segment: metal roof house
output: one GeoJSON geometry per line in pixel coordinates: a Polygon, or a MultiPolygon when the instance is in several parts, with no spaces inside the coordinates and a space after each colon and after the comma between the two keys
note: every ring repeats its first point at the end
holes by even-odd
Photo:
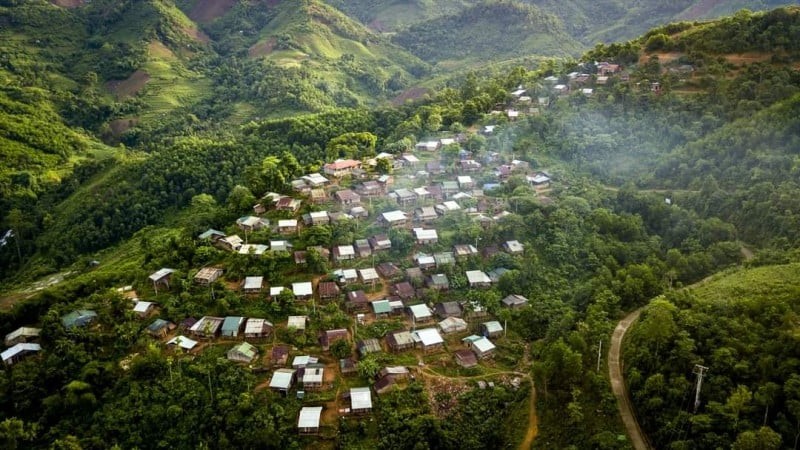
{"type": "Polygon", "coordinates": [[[372,406],[371,391],[369,387],[356,387],[350,389],[351,413],[358,414],[370,413],[372,410],[372,406]]]}
{"type": "Polygon", "coordinates": [[[349,336],[347,329],[335,329],[333,330],[328,330],[320,334],[319,340],[323,350],[328,351],[331,345],[335,342],[341,340],[347,340],[349,336]]]}
{"type": "Polygon", "coordinates": [[[503,334],[503,328],[499,321],[490,321],[481,324],[481,334],[485,337],[489,338],[490,337],[495,337],[499,336],[503,334]]]}
{"type": "Polygon", "coordinates": [[[3,363],[10,366],[18,362],[25,357],[31,354],[41,351],[41,346],[37,343],[20,342],[0,353],[3,363]]]}
{"type": "Polygon", "coordinates": [[[436,328],[427,328],[425,329],[421,329],[411,333],[411,335],[417,346],[423,349],[424,352],[434,351],[439,349],[444,345],[444,341],[436,328]]]}
{"type": "Polygon", "coordinates": [[[474,270],[470,271],[466,271],[466,274],[470,287],[487,287],[491,285],[491,280],[488,275],[484,272],[479,270],[474,270]]]}
{"type": "Polygon", "coordinates": [[[150,275],[148,279],[153,282],[154,288],[157,294],[158,285],[164,284],[169,289],[169,281],[171,276],[176,270],[169,268],[162,268],[155,272],[150,275]]]}
{"type": "Polygon", "coordinates": [[[300,412],[298,422],[298,430],[300,434],[315,434],[319,433],[321,415],[323,407],[319,406],[320,407],[303,407],[300,412]]]}
{"type": "Polygon", "coordinates": [[[198,344],[198,342],[191,339],[187,337],[179,335],[169,340],[167,343],[168,346],[174,346],[180,348],[185,351],[192,351],[198,344]]]}
{"type": "Polygon", "coordinates": [[[482,359],[488,358],[493,356],[496,346],[488,339],[483,337],[471,343],[471,347],[477,358],[482,359]]]}
{"type": "Polygon", "coordinates": [[[302,380],[303,388],[309,390],[318,390],[322,388],[324,377],[324,366],[317,364],[308,364],[302,371],[302,380]]]}
{"type": "Polygon", "coordinates": [[[22,342],[26,342],[37,338],[41,332],[40,328],[25,327],[21,327],[5,335],[5,345],[10,346],[22,342]]]}
{"type": "Polygon", "coordinates": [[[223,269],[214,267],[207,267],[200,269],[194,277],[194,282],[198,284],[207,286],[216,281],[223,273],[223,269]]]}
{"type": "Polygon", "coordinates": [[[370,338],[368,339],[360,340],[357,345],[358,350],[359,354],[363,357],[370,353],[374,353],[382,351],[381,345],[379,340],[375,338],[370,338]]]}
{"type": "Polygon", "coordinates": [[[87,325],[96,319],[97,313],[92,310],[75,310],[61,317],[62,324],[66,329],[70,329],[74,327],[82,327],[87,325]]]}
{"type": "Polygon", "coordinates": [[[444,319],[450,317],[461,317],[463,312],[461,305],[455,301],[450,301],[448,302],[444,302],[438,303],[434,305],[434,310],[436,314],[439,318],[444,319]]]}
{"type": "Polygon", "coordinates": [[[234,361],[248,363],[252,362],[258,355],[258,351],[255,346],[246,342],[243,342],[230,349],[227,353],[227,359],[234,361]]]}
{"type": "Polygon", "coordinates": [[[264,276],[249,276],[245,278],[243,285],[243,289],[244,293],[249,294],[257,294],[261,292],[263,285],[264,276]]]}
{"type": "Polygon", "coordinates": [[[412,305],[408,307],[409,314],[415,323],[422,323],[429,322],[433,320],[433,316],[431,310],[427,305],[423,304],[418,304],[416,305],[412,305]]]}
{"type": "Polygon", "coordinates": [[[161,338],[166,337],[168,333],[172,330],[176,328],[175,324],[159,318],[152,322],[147,328],[147,333],[152,336],[161,338]]]}
{"type": "Polygon", "coordinates": [[[220,317],[204,316],[188,329],[192,335],[199,337],[209,339],[214,338],[218,333],[225,319],[220,317]]]}
{"type": "Polygon", "coordinates": [[[381,299],[383,300],[378,300],[371,302],[373,312],[376,317],[383,317],[391,313],[391,307],[390,303],[388,299],[381,299]]]}
{"type": "Polygon", "coordinates": [[[245,320],[245,317],[233,316],[229,316],[224,319],[221,328],[221,335],[224,337],[238,337],[245,320]]]}
{"type": "Polygon", "coordinates": [[[293,328],[299,331],[303,331],[306,329],[306,325],[308,320],[308,316],[288,316],[287,328],[293,328]]]}
{"type": "Polygon", "coordinates": [[[438,325],[443,334],[447,334],[466,331],[468,327],[467,322],[462,319],[458,317],[448,317],[438,323],[438,325]]]}
{"type": "Polygon", "coordinates": [[[387,345],[392,352],[398,352],[410,349],[415,346],[415,342],[410,332],[403,330],[399,331],[387,333],[386,338],[387,345]]]}
{"type": "Polygon", "coordinates": [[[529,302],[527,298],[521,295],[513,294],[506,297],[501,301],[503,305],[509,308],[520,308],[526,306],[529,302]]]}
{"type": "Polygon", "coordinates": [[[264,319],[258,318],[248,318],[245,327],[244,335],[245,339],[262,339],[267,337],[271,334],[274,327],[272,323],[264,319]]]}
{"type": "Polygon", "coordinates": [[[313,294],[313,289],[312,282],[296,282],[292,284],[292,290],[297,300],[307,300],[311,298],[313,294]]]}
{"type": "Polygon", "coordinates": [[[292,369],[281,368],[276,370],[275,371],[271,378],[269,386],[272,390],[283,393],[285,395],[289,391],[296,381],[296,371],[292,369]]]}
{"type": "Polygon", "coordinates": [[[459,365],[464,368],[469,368],[477,366],[478,363],[476,355],[470,350],[466,349],[457,350],[454,354],[454,358],[459,365]]]}
{"type": "Polygon", "coordinates": [[[507,252],[512,254],[521,253],[524,251],[524,246],[517,240],[512,240],[504,243],[503,246],[507,252]]]}

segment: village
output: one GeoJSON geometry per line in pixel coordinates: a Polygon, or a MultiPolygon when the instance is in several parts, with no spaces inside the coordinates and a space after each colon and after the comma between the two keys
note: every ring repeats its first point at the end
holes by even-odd
{"type": "MultiPolygon", "coordinates": [[[[262,196],[249,213],[220,230],[212,228],[196,236],[196,246],[215,250],[222,260],[272,257],[284,261],[285,273],[248,273],[243,276],[231,275],[224,262],[196,268],[188,274],[165,266],[116,291],[131,302],[130,308],[146,333],[176,355],[187,358],[215,349],[231,361],[247,366],[263,380],[255,389],[268,389],[280,396],[293,396],[304,402],[296,424],[299,434],[324,434],[325,426],[334,427],[338,417],[372,413],[373,396],[404,387],[410,380],[424,381],[429,389],[490,389],[498,382],[517,388],[530,371],[525,342],[507,331],[515,310],[534,307],[521,292],[504,292],[500,285],[504,274],[520,263],[527,248],[504,223],[514,215],[514,198],[521,192],[545,207],[555,202],[557,175],[516,157],[510,148],[467,150],[463,145],[472,137],[486,142],[519,117],[541,114],[552,98],[540,96],[535,103],[522,86],[509,94],[510,101],[487,117],[505,116],[503,120],[459,133],[434,133],[400,156],[382,152],[366,160],[340,159],[323,164],[322,170],[290,181],[285,192],[270,192],[262,196]],[[242,315],[171,317],[162,313],[161,303],[186,287],[195,293],[206,291],[212,300],[223,291],[235,292],[244,304],[283,305],[272,314],[242,315]],[[512,196],[498,194],[509,181],[520,187],[512,196]],[[354,232],[333,234],[330,230],[343,225],[354,232]],[[354,238],[345,243],[339,235],[354,238]]],[[[41,351],[38,328],[22,327],[6,336],[2,360],[8,365],[41,351]]],[[[570,86],[589,96],[594,91],[581,87],[589,75],[574,73],[566,77],[545,79],[553,96],[569,95],[570,86]]],[[[88,305],[61,317],[64,329],[101,327],[97,313],[88,305]]],[[[620,73],[620,66],[604,63],[593,82],[601,86],[620,73]]],[[[436,391],[429,393],[433,409],[438,410],[436,391]]]]}

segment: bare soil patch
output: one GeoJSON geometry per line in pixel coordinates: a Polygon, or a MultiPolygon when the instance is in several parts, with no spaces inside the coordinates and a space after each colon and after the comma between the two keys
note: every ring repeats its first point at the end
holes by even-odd
{"type": "Polygon", "coordinates": [[[649,59],[653,56],[657,56],[661,64],[666,64],[671,62],[679,58],[684,55],[684,53],[678,52],[661,52],[659,53],[646,53],[642,54],[639,60],[639,64],[643,64],[647,63],[649,59]]]}
{"type": "Polygon", "coordinates": [[[131,118],[123,118],[114,120],[109,123],[109,127],[113,135],[113,136],[117,137],[124,133],[136,125],[139,121],[139,117],[135,117],[131,118]]]}
{"type": "Polygon", "coordinates": [[[202,23],[210,22],[217,18],[222,16],[229,11],[232,7],[236,5],[237,0],[199,0],[189,14],[189,18],[195,21],[202,23]]]}
{"type": "Polygon", "coordinates": [[[415,100],[421,98],[430,91],[426,88],[420,87],[413,87],[408,89],[393,99],[392,102],[393,105],[400,105],[404,104],[407,100],[415,100]]]}
{"type": "Polygon", "coordinates": [[[181,29],[185,34],[194,40],[203,43],[207,43],[211,41],[210,37],[202,31],[195,27],[186,27],[181,29]]]}
{"type": "Polygon", "coordinates": [[[82,6],[85,2],[85,0],[51,0],[52,3],[58,6],[66,8],[74,8],[82,6]]]}
{"type": "Polygon", "coordinates": [[[247,54],[251,57],[260,57],[269,55],[274,49],[275,45],[277,41],[273,36],[265,41],[259,42],[250,47],[247,54]]]}
{"type": "Polygon", "coordinates": [[[124,80],[109,81],[105,86],[120,99],[136,95],[145,85],[151,78],[149,74],[141,70],[136,70],[131,76],[124,80]]]}
{"type": "Polygon", "coordinates": [[[734,54],[724,55],[724,58],[729,62],[735,65],[740,66],[769,60],[772,56],[771,54],[759,53],[744,53],[742,54],[734,54]]]}
{"type": "Polygon", "coordinates": [[[703,17],[717,5],[723,2],[723,0],[703,0],[698,2],[692,6],[682,14],[677,17],[680,20],[692,20],[697,19],[703,17]]]}
{"type": "Polygon", "coordinates": [[[148,51],[151,56],[167,59],[165,58],[174,58],[174,53],[160,41],[155,40],[148,43],[148,51]]]}

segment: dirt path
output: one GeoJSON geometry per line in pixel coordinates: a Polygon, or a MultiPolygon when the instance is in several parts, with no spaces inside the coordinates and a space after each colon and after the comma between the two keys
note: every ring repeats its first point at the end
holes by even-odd
{"type": "Polygon", "coordinates": [[[534,384],[531,382],[531,391],[529,397],[529,412],[528,429],[525,437],[519,447],[519,450],[529,450],[538,434],[538,418],[536,412],[536,392],[534,384]]]}
{"type": "Polygon", "coordinates": [[[628,390],[623,378],[623,367],[620,355],[623,338],[628,329],[638,318],[644,307],[642,307],[631,313],[619,322],[613,333],[608,356],[609,374],[612,390],[618,402],[619,411],[628,435],[635,450],[650,450],[651,448],[644,433],[642,431],[633,411],[628,390]]]}

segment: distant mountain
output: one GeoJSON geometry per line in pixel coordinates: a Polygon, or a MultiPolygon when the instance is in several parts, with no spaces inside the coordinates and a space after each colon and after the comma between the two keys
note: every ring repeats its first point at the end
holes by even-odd
{"type": "Polygon", "coordinates": [[[578,55],[582,46],[567,33],[559,19],[533,6],[511,1],[486,1],[467,8],[452,16],[444,16],[416,24],[396,34],[392,40],[426,61],[452,67],[462,67],[471,63],[481,63],[511,59],[532,54],[557,56],[578,55]]]}

